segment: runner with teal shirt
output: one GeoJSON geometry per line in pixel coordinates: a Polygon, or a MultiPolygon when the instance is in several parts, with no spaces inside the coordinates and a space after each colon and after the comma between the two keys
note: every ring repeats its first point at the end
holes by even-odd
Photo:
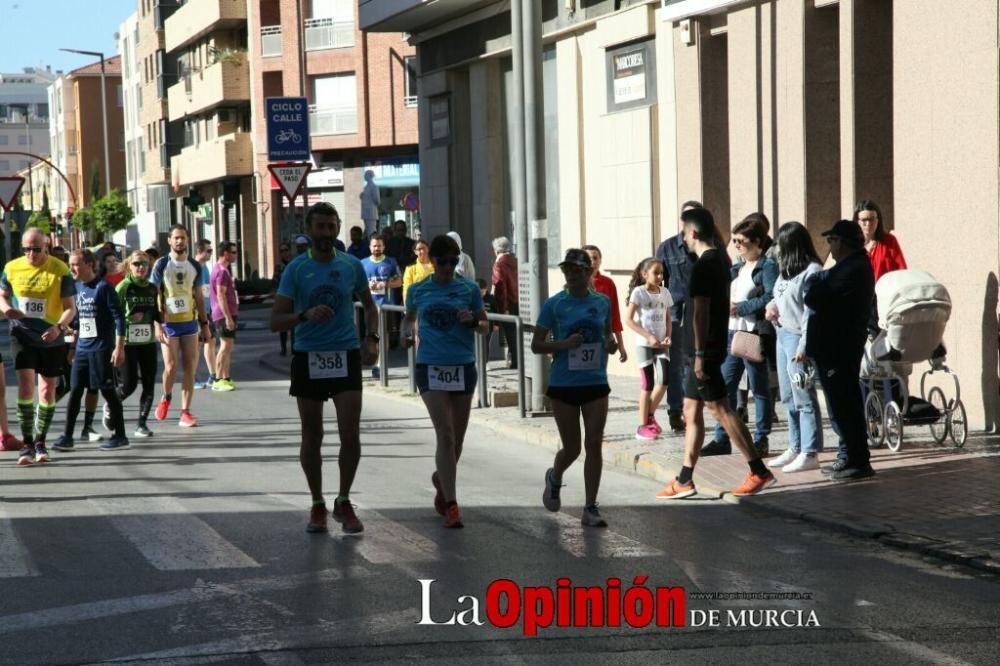
{"type": "Polygon", "coordinates": [[[461,250],[452,238],[442,235],[432,241],[429,251],[435,271],[430,277],[410,287],[407,292],[403,331],[407,346],[415,345],[414,324],[419,322],[419,342],[416,361],[416,383],[434,426],[437,438],[436,470],[431,476],[436,492],[434,503],[436,511],[445,517],[444,527],[461,529],[463,522],[456,498],[457,463],[461,455],[471,407],[472,395],[477,383],[475,364],[476,332],[486,334],[488,327],[482,298],[478,285],[455,274],[461,250]]]}
{"type": "Polygon", "coordinates": [[[551,374],[547,395],[550,399],[563,447],[556,454],[553,467],[546,471],[543,504],[552,512],[561,508],[560,492],[563,474],[581,453],[581,443],[586,452],[584,471],[586,502],[581,522],[584,526],[606,527],[608,523],[600,516],[596,501],[601,478],[603,434],[608,408],[607,356],[617,351],[617,345],[611,335],[611,304],[607,297],[588,288],[592,267],[589,255],[581,249],[569,249],[560,265],[566,281],[566,288],[543,303],[536,325],[531,347],[535,354],[552,354],[551,374]],[[585,431],[581,439],[580,422],[582,415],[585,431]]]}

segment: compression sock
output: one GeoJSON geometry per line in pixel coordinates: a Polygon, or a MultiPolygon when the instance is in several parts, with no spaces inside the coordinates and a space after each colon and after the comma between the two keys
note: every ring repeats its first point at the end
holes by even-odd
{"type": "Polygon", "coordinates": [[[687,484],[691,482],[693,474],[693,468],[686,466],[682,466],[680,474],[677,477],[677,481],[682,484],[687,484]]]}
{"type": "Polygon", "coordinates": [[[54,415],[56,407],[56,403],[44,404],[40,402],[37,408],[35,428],[35,441],[44,441],[46,437],[54,415]]]}
{"type": "Polygon", "coordinates": [[[751,471],[759,477],[765,477],[769,475],[769,471],[765,465],[762,459],[758,457],[748,462],[751,471]]]}
{"type": "Polygon", "coordinates": [[[34,418],[35,406],[33,400],[27,400],[17,399],[17,409],[21,430],[23,440],[27,443],[31,441],[34,433],[34,418]]]}

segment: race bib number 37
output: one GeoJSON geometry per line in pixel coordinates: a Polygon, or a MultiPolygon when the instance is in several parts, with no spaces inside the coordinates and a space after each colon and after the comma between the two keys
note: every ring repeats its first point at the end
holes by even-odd
{"type": "Polygon", "coordinates": [[[44,318],[46,313],[47,305],[46,299],[40,298],[24,298],[20,300],[21,309],[28,318],[44,318]]]}
{"type": "Polygon", "coordinates": [[[598,370],[601,366],[601,344],[597,343],[583,344],[576,348],[569,350],[568,355],[568,367],[570,371],[579,371],[598,370]]]}
{"type": "Polygon", "coordinates": [[[428,373],[428,386],[429,390],[435,390],[455,392],[463,392],[466,390],[465,383],[465,375],[463,366],[439,366],[431,365],[427,367],[428,373]]]}
{"type": "Polygon", "coordinates": [[[309,352],[308,358],[309,376],[312,379],[324,379],[343,378],[348,376],[347,351],[331,351],[329,352],[309,352]]]}

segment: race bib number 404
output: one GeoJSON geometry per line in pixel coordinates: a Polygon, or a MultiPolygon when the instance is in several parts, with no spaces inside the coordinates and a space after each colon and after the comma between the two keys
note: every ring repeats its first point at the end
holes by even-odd
{"type": "Polygon", "coordinates": [[[428,386],[429,390],[435,390],[455,392],[462,392],[466,391],[465,382],[464,366],[442,366],[430,365],[428,368],[428,386]]]}
{"type": "Polygon", "coordinates": [[[569,350],[568,355],[568,367],[570,371],[581,371],[598,370],[601,366],[601,359],[600,355],[602,351],[600,343],[592,343],[588,344],[583,344],[576,348],[569,350]]]}
{"type": "Polygon", "coordinates": [[[20,300],[21,309],[25,316],[31,318],[44,318],[47,308],[47,300],[43,298],[35,298],[25,297],[20,300]]]}
{"type": "Polygon", "coordinates": [[[308,358],[309,376],[312,379],[324,379],[343,378],[348,376],[347,351],[330,351],[328,352],[309,352],[308,358]]]}

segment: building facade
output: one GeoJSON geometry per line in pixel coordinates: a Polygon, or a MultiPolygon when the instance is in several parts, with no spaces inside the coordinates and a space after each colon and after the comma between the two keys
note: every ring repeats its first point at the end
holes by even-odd
{"type": "Polygon", "coordinates": [[[107,113],[107,153],[109,157],[110,183],[106,183],[105,156],[105,141],[101,97],[101,70],[99,62],[79,68],[57,78],[48,88],[49,105],[52,111],[50,134],[52,161],[73,186],[71,191],[61,179],[55,181],[51,209],[57,221],[63,222],[70,210],[87,207],[95,200],[94,193],[99,197],[114,189],[125,192],[124,101],[121,74],[121,57],[116,55],[105,59],[105,101],[107,113]]]}
{"type": "Polygon", "coordinates": [[[370,169],[379,188],[378,224],[382,226],[403,218],[415,233],[420,226],[415,59],[416,51],[401,34],[362,33],[358,26],[357,0],[250,0],[250,14],[255,167],[262,234],[258,240],[262,274],[270,275],[274,265],[276,245],[299,231],[305,204],[325,200],[336,206],[343,220],[342,238],[346,239],[351,226],[363,226],[360,197],[365,184],[364,173],[370,169]],[[313,169],[306,182],[306,195],[299,197],[293,209],[268,170],[265,98],[282,96],[308,97],[313,169]]]}
{"type": "Polygon", "coordinates": [[[175,219],[191,228],[193,240],[206,239],[215,244],[223,240],[236,241],[240,254],[233,273],[242,278],[258,268],[257,215],[253,194],[253,146],[250,113],[250,62],[247,56],[247,0],[192,0],[178,3],[176,9],[164,21],[164,62],[159,71],[166,72],[170,62],[176,61],[177,81],[166,88],[167,126],[179,127],[180,137],[167,130],[168,142],[178,142],[181,150],[170,158],[170,181],[175,196],[175,219]]]}
{"type": "MultiPolygon", "coordinates": [[[[50,138],[49,134],[50,108],[47,92],[48,87],[57,76],[50,71],[27,68],[19,73],[0,73],[0,176],[11,176],[32,166],[35,160],[28,155],[15,153],[28,153],[46,157],[50,154],[50,138]]],[[[32,196],[35,184],[31,178],[25,180],[24,189],[25,203],[32,196]]]]}
{"type": "MultiPolygon", "coordinates": [[[[929,271],[949,288],[954,307],[946,338],[949,365],[958,373],[971,428],[995,430],[1000,420],[997,337],[1000,254],[998,10],[997,0],[972,0],[958,5],[927,0],[650,0],[571,1],[543,4],[545,180],[550,260],[566,248],[594,242],[604,250],[604,266],[623,292],[629,271],[663,239],[676,233],[679,202],[702,199],[725,230],[753,210],[767,213],[775,227],[791,219],[803,222],[816,238],[838,218],[850,218],[857,199],[877,200],[911,267],[929,271]]],[[[362,29],[411,33],[418,50],[424,231],[435,233],[452,228],[473,234],[470,253],[489,266],[489,238],[511,234],[510,173],[510,16],[508,3],[360,0],[362,29]]],[[[558,289],[559,276],[550,272],[550,286],[558,289]]]]}

